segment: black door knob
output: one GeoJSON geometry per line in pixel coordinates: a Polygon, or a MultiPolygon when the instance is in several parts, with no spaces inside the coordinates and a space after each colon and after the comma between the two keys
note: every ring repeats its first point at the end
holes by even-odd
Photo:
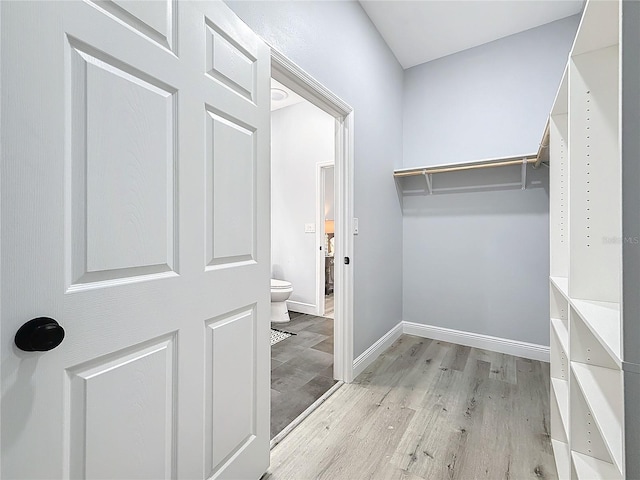
{"type": "Polygon", "coordinates": [[[46,317],[39,317],[31,320],[22,325],[15,335],[15,343],[18,348],[24,351],[48,351],[53,349],[59,345],[63,340],[65,335],[64,329],[60,326],[56,320],[46,317]]]}

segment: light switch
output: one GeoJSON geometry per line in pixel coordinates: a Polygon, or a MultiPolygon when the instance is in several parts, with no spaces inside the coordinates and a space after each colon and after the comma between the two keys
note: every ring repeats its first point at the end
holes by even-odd
{"type": "Polygon", "coordinates": [[[305,233],[315,233],[316,229],[315,228],[315,224],[313,223],[305,223],[305,233]]]}
{"type": "Polygon", "coordinates": [[[354,218],[353,221],[353,233],[354,235],[358,235],[359,231],[359,225],[358,218],[354,218]]]}

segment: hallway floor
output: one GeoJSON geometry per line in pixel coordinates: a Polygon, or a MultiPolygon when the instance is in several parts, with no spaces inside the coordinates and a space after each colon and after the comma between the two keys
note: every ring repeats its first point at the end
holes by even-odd
{"type": "Polygon", "coordinates": [[[398,340],[351,384],[345,384],[329,398],[271,451],[271,468],[262,480],[318,479],[343,480],[373,479],[388,480],[455,479],[459,480],[480,479],[557,479],[549,432],[549,364],[541,362],[403,334],[398,340]]]}
{"type": "Polygon", "coordinates": [[[333,350],[334,340],[332,319],[290,312],[291,322],[284,324],[272,324],[276,329],[296,334],[277,343],[271,347],[271,438],[273,438],[336,383],[333,377],[333,350]]]}

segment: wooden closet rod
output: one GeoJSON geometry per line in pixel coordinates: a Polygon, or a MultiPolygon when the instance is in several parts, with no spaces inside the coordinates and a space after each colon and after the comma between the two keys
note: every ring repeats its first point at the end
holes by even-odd
{"type": "Polygon", "coordinates": [[[400,171],[394,172],[394,177],[404,177],[431,174],[469,170],[499,167],[504,166],[528,164],[535,164],[537,160],[536,154],[521,157],[518,159],[508,159],[496,161],[492,161],[483,163],[467,164],[454,165],[450,166],[423,167],[405,171],[400,171]]]}

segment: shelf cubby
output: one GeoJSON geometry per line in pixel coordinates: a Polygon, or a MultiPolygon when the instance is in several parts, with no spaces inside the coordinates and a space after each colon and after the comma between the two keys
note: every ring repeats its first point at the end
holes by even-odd
{"type": "Polygon", "coordinates": [[[550,355],[551,359],[550,374],[552,378],[568,381],[569,377],[569,350],[563,344],[555,328],[552,328],[550,338],[550,355]]]}
{"type": "Polygon", "coordinates": [[[569,356],[571,360],[591,365],[615,369],[619,369],[619,359],[611,355],[611,350],[607,348],[598,335],[593,332],[596,331],[593,326],[584,321],[584,317],[578,314],[572,305],[570,316],[571,321],[570,328],[570,347],[569,356]]]}
{"type": "Polygon", "coordinates": [[[620,153],[618,129],[619,117],[619,47],[615,45],[572,57],[569,64],[569,120],[570,155],[569,190],[570,215],[569,248],[569,294],[571,298],[597,301],[618,302],[620,297],[621,223],[620,153]]]}
{"type": "Polygon", "coordinates": [[[568,381],[552,378],[551,383],[552,393],[551,410],[552,438],[561,442],[568,443],[569,419],[569,390],[568,381]]]}
{"type": "Polygon", "coordinates": [[[566,320],[551,317],[551,325],[554,333],[559,343],[560,348],[565,355],[568,356],[569,350],[569,336],[567,324],[566,320]]]}
{"type": "Polygon", "coordinates": [[[569,302],[564,293],[556,284],[552,282],[550,289],[550,312],[552,318],[556,318],[562,320],[566,324],[568,320],[569,302]]]}
{"type": "Polygon", "coordinates": [[[586,3],[582,18],[572,50],[572,55],[576,56],[618,44],[619,40],[619,28],[620,8],[619,1],[603,0],[593,0],[586,3]]]}
{"type": "Polygon", "coordinates": [[[606,445],[605,440],[595,421],[593,413],[586,399],[584,394],[579,388],[577,382],[572,375],[571,383],[571,401],[570,416],[571,450],[612,463],[613,459],[606,445]]]}
{"type": "Polygon", "coordinates": [[[585,300],[571,300],[571,309],[580,319],[611,358],[618,368],[621,364],[621,325],[620,304],[618,303],[587,301],[585,300]]]}
{"type": "MultiPolygon", "coordinates": [[[[549,155],[553,160],[550,164],[550,237],[551,241],[550,258],[550,276],[560,278],[559,283],[566,284],[569,271],[569,154],[568,130],[569,128],[568,117],[568,71],[566,68],[564,73],[549,120],[549,155]]],[[[565,291],[568,296],[568,284],[565,291]]]]}
{"type": "Polygon", "coordinates": [[[571,378],[570,382],[571,394],[570,422],[571,436],[571,449],[580,453],[594,457],[605,462],[614,463],[619,471],[623,460],[623,435],[622,431],[623,415],[622,371],[575,362],[571,362],[571,378]]]}

